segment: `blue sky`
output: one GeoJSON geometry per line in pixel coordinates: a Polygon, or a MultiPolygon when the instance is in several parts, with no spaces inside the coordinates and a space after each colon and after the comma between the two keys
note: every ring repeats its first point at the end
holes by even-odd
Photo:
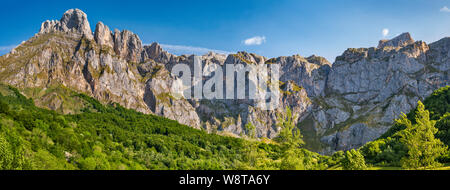
{"type": "Polygon", "coordinates": [[[86,1],[82,0],[72,1],[19,1],[3,1],[0,10],[1,25],[0,36],[0,54],[3,54],[19,43],[32,37],[39,29],[42,22],[46,20],[58,20],[67,9],[78,8],[86,12],[93,31],[98,21],[102,21],[112,29],[128,29],[139,35],[142,41],[146,44],[157,42],[161,43],[169,52],[180,53],[190,52],[201,53],[210,49],[225,52],[248,51],[268,57],[287,56],[297,54],[308,56],[314,54],[323,56],[332,61],[348,47],[369,47],[376,46],[379,40],[385,38],[391,38],[403,32],[410,32],[415,40],[422,40],[428,43],[436,41],[444,37],[450,36],[450,0],[337,0],[333,1],[317,0],[313,1],[289,0],[218,0],[202,1],[198,0],[116,1],[86,1]],[[383,34],[384,29],[389,32],[383,34]]]}

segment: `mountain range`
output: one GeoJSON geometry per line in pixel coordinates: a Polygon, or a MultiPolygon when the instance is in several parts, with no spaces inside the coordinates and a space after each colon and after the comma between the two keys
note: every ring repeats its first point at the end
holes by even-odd
{"type": "Polygon", "coordinates": [[[270,111],[261,110],[255,106],[255,100],[196,100],[176,99],[171,96],[171,86],[175,77],[170,72],[175,64],[187,64],[193,68],[194,55],[174,55],[163,50],[159,44],[144,45],[137,34],[127,30],[111,30],[103,22],[98,22],[93,33],[86,14],[78,9],[72,9],[65,12],[59,21],[44,21],[38,33],[15,48],[9,53],[0,57],[0,82],[16,87],[24,94],[35,101],[36,105],[66,114],[79,113],[84,107],[84,100],[70,94],[83,93],[96,99],[103,103],[118,103],[123,106],[143,113],[159,115],[186,125],[212,133],[236,137],[249,136],[253,132],[245,126],[250,123],[255,127],[254,131],[255,137],[271,139],[276,137],[281,128],[276,124],[280,116],[288,106],[295,117],[295,122],[300,129],[307,149],[323,154],[330,154],[339,150],[347,150],[357,148],[379,137],[391,127],[395,119],[402,113],[407,113],[416,107],[419,100],[423,100],[438,88],[449,85],[450,53],[450,38],[444,38],[431,44],[413,40],[409,33],[404,33],[390,40],[381,40],[377,47],[363,48],[349,48],[332,63],[320,56],[303,57],[298,55],[269,58],[251,53],[243,52],[226,55],[211,53],[202,56],[202,64],[280,64],[281,104],[276,110],[270,111]]]}

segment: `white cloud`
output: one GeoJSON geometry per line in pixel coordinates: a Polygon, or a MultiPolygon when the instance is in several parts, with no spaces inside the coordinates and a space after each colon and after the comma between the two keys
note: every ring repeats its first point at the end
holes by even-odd
{"type": "Polygon", "coordinates": [[[16,47],[18,45],[12,45],[8,46],[0,46],[0,51],[9,51],[16,47]]]}
{"type": "Polygon", "coordinates": [[[4,55],[10,52],[13,48],[17,47],[17,45],[12,45],[8,46],[0,46],[0,56],[4,55]]]}
{"type": "Polygon", "coordinates": [[[260,45],[266,42],[266,37],[264,36],[254,36],[256,37],[249,38],[245,40],[244,39],[244,44],[249,46],[250,45],[260,45]]]}
{"type": "Polygon", "coordinates": [[[204,55],[210,52],[213,52],[221,54],[232,54],[233,52],[224,51],[222,50],[218,50],[200,47],[187,46],[181,45],[174,45],[164,44],[160,44],[164,50],[165,50],[170,53],[177,55],[190,54],[200,55],[204,55]]]}
{"type": "Polygon", "coordinates": [[[382,30],[382,33],[383,37],[387,37],[389,34],[389,29],[386,28],[382,30]]]}
{"type": "Polygon", "coordinates": [[[440,11],[441,12],[450,12],[450,9],[446,6],[445,6],[441,8],[440,11]]]}

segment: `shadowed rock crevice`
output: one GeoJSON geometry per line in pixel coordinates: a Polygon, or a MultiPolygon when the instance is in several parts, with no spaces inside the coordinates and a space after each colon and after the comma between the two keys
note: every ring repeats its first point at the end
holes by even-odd
{"type": "Polygon", "coordinates": [[[89,85],[90,85],[92,94],[95,94],[95,82],[93,77],[89,71],[89,65],[87,64],[85,64],[83,68],[83,73],[84,77],[89,85]]]}
{"type": "Polygon", "coordinates": [[[150,110],[154,113],[156,112],[156,98],[152,91],[151,92],[150,87],[148,84],[145,88],[144,98],[143,99],[150,110]]]}

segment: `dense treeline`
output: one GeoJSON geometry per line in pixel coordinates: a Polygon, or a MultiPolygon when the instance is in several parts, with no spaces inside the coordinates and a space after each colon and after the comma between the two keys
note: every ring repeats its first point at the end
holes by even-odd
{"type": "MultiPolygon", "coordinates": [[[[245,169],[282,169],[285,165],[290,166],[289,162],[301,163],[301,167],[297,167],[293,169],[324,169],[328,166],[324,163],[325,157],[298,147],[289,147],[296,150],[293,154],[289,154],[294,160],[283,159],[286,151],[277,143],[263,143],[255,140],[227,137],[211,134],[185,126],[171,120],[156,116],[143,114],[130,109],[126,109],[117,104],[103,105],[94,99],[82,94],[76,95],[88,102],[81,114],[71,115],[62,115],[52,111],[36,107],[31,99],[26,98],[13,88],[2,86],[0,98],[0,169],[80,169],[84,170],[101,169],[245,169]]],[[[283,169],[292,169],[287,166],[283,169]]]]}
{"type": "Polygon", "coordinates": [[[448,147],[450,144],[450,85],[437,90],[429,97],[425,99],[423,103],[419,101],[417,108],[406,115],[404,113],[395,123],[392,128],[377,140],[369,143],[362,147],[360,151],[364,156],[367,163],[380,166],[394,166],[401,167],[405,169],[428,169],[442,166],[442,163],[446,163],[450,161],[450,157],[448,147]]]}

